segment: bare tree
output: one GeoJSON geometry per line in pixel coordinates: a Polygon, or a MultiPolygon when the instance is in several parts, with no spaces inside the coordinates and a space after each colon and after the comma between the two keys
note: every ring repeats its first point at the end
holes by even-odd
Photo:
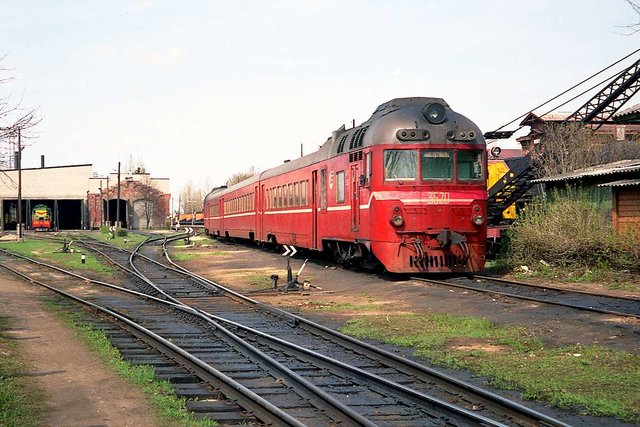
{"type": "Polygon", "coordinates": [[[194,182],[190,180],[183,187],[180,193],[180,203],[179,210],[185,213],[200,212],[202,209],[204,197],[206,194],[202,188],[198,188],[194,183],[194,182]]]}
{"type": "Polygon", "coordinates": [[[142,192],[144,207],[144,212],[143,212],[146,223],[146,229],[149,229],[151,221],[154,215],[155,203],[159,191],[150,186],[145,186],[142,192]]]}
{"type": "Polygon", "coordinates": [[[131,154],[129,154],[128,158],[124,165],[124,171],[133,174],[145,173],[146,169],[144,163],[141,159],[135,157],[131,154]]]}
{"type": "Polygon", "coordinates": [[[626,25],[621,27],[626,29],[628,31],[627,35],[631,35],[640,32],[640,4],[634,0],[625,0],[631,7],[635,13],[638,17],[638,21],[634,24],[626,25]]]}
{"type": "Polygon", "coordinates": [[[253,166],[251,166],[247,171],[235,173],[230,177],[227,179],[226,186],[230,186],[250,177],[251,177],[257,173],[257,168],[253,166]]]}
{"type": "Polygon", "coordinates": [[[612,135],[604,134],[594,134],[592,130],[579,123],[564,124],[560,123],[546,123],[545,128],[545,133],[541,143],[540,154],[537,158],[538,164],[538,175],[543,176],[552,176],[599,164],[640,157],[640,141],[632,140],[616,141],[612,135]]]}
{"type": "MultiPolygon", "coordinates": [[[[35,109],[22,108],[21,101],[14,102],[9,94],[3,92],[0,97],[0,165],[4,168],[10,168],[14,167],[13,157],[18,150],[18,142],[21,150],[29,144],[35,136],[31,129],[40,122],[35,109]]],[[[0,86],[6,88],[9,83],[15,80],[10,69],[0,66],[0,86]]],[[[0,64],[5,60],[6,54],[0,58],[0,64]]]]}

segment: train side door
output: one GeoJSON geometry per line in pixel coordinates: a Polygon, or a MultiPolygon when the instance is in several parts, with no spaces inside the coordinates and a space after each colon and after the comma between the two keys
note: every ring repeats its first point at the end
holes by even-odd
{"type": "Polygon", "coordinates": [[[262,240],[263,232],[263,212],[266,207],[265,199],[264,184],[259,187],[255,185],[254,194],[254,203],[253,210],[256,216],[255,220],[256,228],[256,233],[254,238],[257,240],[262,240]]]}
{"type": "Polygon", "coordinates": [[[311,241],[311,245],[314,250],[318,248],[318,186],[318,171],[313,169],[312,173],[310,197],[311,197],[312,222],[311,229],[312,237],[311,241]]]}
{"type": "Polygon", "coordinates": [[[351,186],[350,185],[351,195],[351,225],[352,231],[358,231],[360,222],[360,185],[359,164],[351,164],[350,168],[351,186]]]}

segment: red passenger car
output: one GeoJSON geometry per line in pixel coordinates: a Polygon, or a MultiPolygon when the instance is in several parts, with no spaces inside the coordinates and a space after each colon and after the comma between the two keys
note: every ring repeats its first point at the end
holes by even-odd
{"type": "Polygon", "coordinates": [[[214,236],[246,239],[259,242],[290,245],[320,251],[331,251],[337,260],[342,262],[381,263],[387,271],[401,273],[434,272],[478,272],[484,267],[486,244],[486,155],[484,138],[478,127],[467,118],[453,111],[441,98],[400,98],[381,104],[367,121],[351,129],[339,128],[316,152],[265,171],[230,187],[215,188],[204,199],[204,221],[206,232],[214,236]]]}

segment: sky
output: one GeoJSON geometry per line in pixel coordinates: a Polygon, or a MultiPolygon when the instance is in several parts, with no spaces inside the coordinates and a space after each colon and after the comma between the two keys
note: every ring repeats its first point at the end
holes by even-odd
{"type": "MultiPolygon", "coordinates": [[[[39,167],[42,154],[49,166],[93,163],[94,171],[102,175],[117,169],[118,162],[141,161],[152,176],[170,178],[175,197],[188,181],[203,187],[222,185],[232,174],[254,168],[264,170],[296,157],[316,150],[340,125],[366,121],[377,106],[393,98],[413,96],[442,97],[455,110],[469,117],[484,131],[495,129],[640,47],[640,32],[630,36],[626,26],[638,23],[640,18],[625,0],[540,0],[529,2],[506,0],[395,0],[337,0],[135,1],[58,1],[2,0],[0,10],[0,68],[15,79],[0,86],[0,95],[25,108],[35,108],[41,119],[23,153],[23,167],[39,167]]],[[[585,97],[561,109],[570,112],[586,101],[585,97]]],[[[616,68],[638,59],[637,54],[616,68]]]]}

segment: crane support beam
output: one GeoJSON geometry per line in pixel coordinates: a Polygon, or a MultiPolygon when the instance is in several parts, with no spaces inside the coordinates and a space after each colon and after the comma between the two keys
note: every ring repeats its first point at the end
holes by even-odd
{"type": "Polygon", "coordinates": [[[623,71],[610,83],[575,112],[564,121],[578,121],[584,123],[591,123],[596,125],[595,130],[599,128],[603,124],[610,121],[611,117],[634,95],[640,90],[640,59],[623,71]]]}

